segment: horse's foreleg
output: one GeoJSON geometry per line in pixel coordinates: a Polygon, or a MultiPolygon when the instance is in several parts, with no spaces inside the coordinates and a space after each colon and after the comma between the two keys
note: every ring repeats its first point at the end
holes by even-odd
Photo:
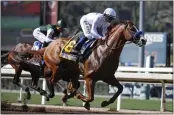
{"type": "MultiPolygon", "coordinates": [[[[60,80],[61,78],[59,74],[59,71],[56,70],[58,70],[56,66],[52,69],[52,74],[50,78],[50,76],[45,74],[45,75],[47,86],[49,90],[49,97],[52,98],[55,96],[54,90],[54,86],[56,82],[60,80]]],[[[46,69],[45,72],[47,71],[46,69]]]]}
{"type": "Polygon", "coordinates": [[[85,102],[90,102],[94,100],[94,87],[96,82],[89,78],[88,78],[84,81],[86,81],[86,89],[88,96],[89,97],[86,97],[80,94],[79,96],[77,93],[77,98],[80,99],[85,102]]]}
{"type": "Polygon", "coordinates": [[[48,97],[51,98],[53,98],[55,96],[54,91],[54,84],[48,79],[46,79],[47,86],[49,91],[48,97]]]}
{"type": "Polygon", "coordinates": [[[113,77],[109,77],[105,80],[102,80],[105,82],[109,84],[118,88],[118,91],[114,94],[112,98],[111,97],[109,101],[103,101],[101,105],[103,107],[107,106],[115,101],[120,94],[122,93],[123,89],[123,87],[118,81],[115,77],[114,75],[113,77]]]}
{"type": "Polygon", "coordinates": [[[32,78],[32,82],[31,86],[34,88],[38,86],[38,82],[40,77],[37,73],[31,72],[30,71],[32,78]]]}
{"type": "Polygon", "coordinates": [[[23,89],[24,89],[27,94],[27,99],[29,100],[31,97],[31,95],[28,87],[20,83],[19,76],[21,75],[22,71],[22,70],[21,66],[17,66],[19,67],[15,66],[15,73],[13,81],[13,83],[17,85],[23,89]]]}
{"type": "Polygon", "coordinates": [[[39,77],[41,76],[36,76],[32,73],[31,72],[32,78],[32,83],[30,87],[31,89],[36,91],[40,93],[40,95],[44,95],[48,94],[46,91],[39,87],[38,86],[39,77]]]}
{"type": "Polygon", "coordinates": [[[39,86],[38,88],[38,83],[40,76],[39,75],[35,75],[35,73],[33,72],[31,72],[32,79],[32,83],[30,87],[32,89],[40,93],[40,95],[48,94],[47,93],[47,92],[41,88],[39,86]]]}
{"type": "MultiPolygon", "coordinates": [[[[59,82],[56,83],[57,87],[61,88],[61,89],[63,93],[64,94],[62,98],[62,102],[65,103],[67,102],[68,93],[67,89],[63,87],[63,85],[59,82]]],[[[69,83],[68,82],[68,84],[69,84],[69,83]]]]}
{"type": "Polygon", "coordinates": [[[85,78],[86,84],[86,89],[88,96],[88,97],[83,96],[80,92],[76,92],[78,93],[76,94],[77,98],[82,100],[82,101],[86,102],[84,106],[85,108],[89,110],[90,108],[90,106],[89,102],[92,102],[94,99],[94,89],[96,81],[93,80],[89,78],[87,78],[86,80],[85,78]]]}
{"type": "Polygon", "coordinates": [[[19,81],[20,82],[19,78],[20,74],[21,76],[22,70],[20,66],[13,66],[15,69],[15,74],[13,79],[13,83],[17,85],[18,85],[19,81]]]}
{"type": "Polygon", "coordinates": [[[24,85],[19,82],[16,84],[23,89],[24,89],[27,94],[26,97],[29,101],[31,97],[31,95],[30,91],[29,87],[28,87],[24,85]]]}

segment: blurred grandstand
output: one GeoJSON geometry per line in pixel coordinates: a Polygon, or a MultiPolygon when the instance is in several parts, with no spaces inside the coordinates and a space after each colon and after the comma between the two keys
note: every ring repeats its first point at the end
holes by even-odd
{"type": "MultiPolygon", "coordinates": [[[[1,29],[2,27],[1,36],[1,53],[8,51],[19,42],[24,42],[33,43],[34,39],[32,33],[33,29],[41,25],[50,23],[54,24],[59,19],[63,19],[67,22],[68,26],[67,32],[63,36],[68,36],[74,32],[79,25],[79,20],[82,15],[91,12],[101,12],[107,7],[113,7],[117,12],[117,20],[132,20],[135,25],[138,25],[138,20],[139,16],[138,14],[139,8],[138,10],[139,1],[132,1],[126,2],[128,1],[118,2],[120,1],[112,2],[104,2],[90,1],[92,2],[83,1],[79,2],[75,1],[72,2],[68,1],[50,2],[28,1],[1,1],[1,8],[2,9],[1,16],[1,29]]],[[[155,2],[149,1],[144,2],[145,6],[144,20],[146,20],[144,23],[144,32],[157,32],[161,34],[167,34],[161,39],[165,39],[164,43],[159,44],[153,43],[150,47],[150,53],[147,45],[147,49],[145,49],[145,53],[149,52],[148,55],[155,54],[152,52],[156,52],[160,58],[156,58],[158,63],[163,66],[169,66],[173,63],[172,59],[173,55],[172,56],[173,38],[173,30],[172,32],[173,23],[172,19],[173,19],[172,5],[173,3],[169,1],[165,2],[161,1],[155,2]]],[[[121,57],[121,65],[137,65],[138,61],[138,57],[137,48],[131,46],[127,48],[125,47],[121,57]],[[129,59],[125,58],[124,54],[131,55],[129,59]],[[130,54],[124,53],[129,52],[130,54]]]]}

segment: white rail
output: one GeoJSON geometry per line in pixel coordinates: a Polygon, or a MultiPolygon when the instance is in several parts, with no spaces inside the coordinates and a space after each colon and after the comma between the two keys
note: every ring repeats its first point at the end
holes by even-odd
{"type": "MultiPolygon", "coordinates": [[[[120,72],[147,72],[156,73],[154,72],[159,73],[173,73],[172,67],[162,67],[148,68],[133,67],[127,67],[122,66],[118,67],[117,71],[120,72]]],[[[1,73],[7,73],[8,72],[14,74],[15,71],[14,70],[11,66],[12,65],[7,65],[2,68],[1,69],[1,73]]],[[[29,74],[29,72],[23,71],[24,73],[22,74],[29,74]]]]}

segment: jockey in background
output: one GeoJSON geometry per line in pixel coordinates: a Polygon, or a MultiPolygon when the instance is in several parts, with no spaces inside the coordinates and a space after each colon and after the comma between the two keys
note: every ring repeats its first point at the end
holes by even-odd
{"type": "Polygon", "coordinates": [[[82,17],[80,20],[80,24],[82,29],[85,36],[84,38],[79,40],[79,42],[75,45],[74,50],[78,52],[80,51],[82,47],[88,39],[89,40],[93,40],[100,39],[104,40],[105,39],[105,35],[107,31],[107,29],[113,19],[114,20],[116,17],[116,13],[114,9],[110,8],[106,8],[104,12],[103,11],[103,15],[102,13],[98,13],[92,12],[94,13],[89,13],[83,16],[82,17]]]}
{"type": "Polygon", "coordinates": [[[50,24],[41,26],[37,28],[33,31],[33,36],[39,41],[36,41],[34,42],[32,50],[39,50],[39,49],[47,46],[50,42],[54,41],[54,37],[58,37],[62,36],[62,33],[65,29],[67,24],[62,20],[59,20],[56,25],[52,25],[50,24]]]}

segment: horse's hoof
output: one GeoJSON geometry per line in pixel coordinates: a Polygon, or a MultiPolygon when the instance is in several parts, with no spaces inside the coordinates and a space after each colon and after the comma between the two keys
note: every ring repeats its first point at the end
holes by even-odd
{"type": "Polygon", "coordinates": [[[52,94],[47,95],[50,97],[48,98],[52,98],[56,95],[52,94]]]}
{"type": "Polygon", "coordinates": [[[45,100],[48,101],[49,101],[49,97],[46,97],[45,100]]]}
{"type": "Polygon", "coordinates": [[[40,92],[40,95],[44,95],[44,92],[40,92]]]}
{"type": "Polygon", "coordinates": [[[26,99],[29,100],[31,99],[31,94],[29,93],[27,93],[27,95],[26,99]]]}
{"type": "Polygon", "coordinates": [[[90,110],[90,103],[88,102],[86,102],[84,106],[87,110],[90,110]]]}
{"type": "Polygon", "coordinates": [[[67,96],[64,96],[62,99],[62,100],[64,103],[67,102],[67,98],[68,100],[67,96]]]}
{"type": "Polygon", "coordinates": [[[40,95],[44,95],[48,93],[47,92],[43,90],[41,92],[40,90],[40,95]]]}
{"type": "Polygon", "coordinates": [[[109,105],[109,102],[108,101],[104,101],[101,103],[101,107],[105,107],[109,105]]]}
{"type": "Polygon", "coordinates": [[[39,87],[38,86],[36,90],[38,91],[41,91],[41,88],[39,87]]]}

